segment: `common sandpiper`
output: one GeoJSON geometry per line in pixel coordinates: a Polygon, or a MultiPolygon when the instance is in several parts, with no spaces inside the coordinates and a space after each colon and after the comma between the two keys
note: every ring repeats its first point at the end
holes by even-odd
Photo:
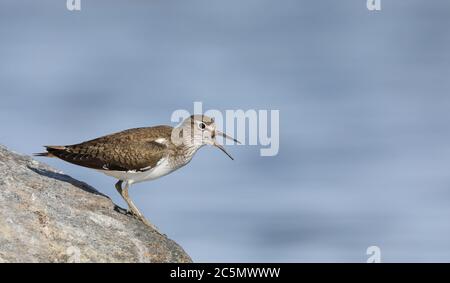
{"type": "Polygon", "coordinates": [[[55,157],[70,163],[93,169],[118,179],[115,187],[127,204],[130,213],[151,227],[155,228],[143,215],[131,200],[128,190],[132,184],[155,179],[166,175],[182,167],[190,162],[196,151],[205,145],[211,145],[220,149],[232,159],[231,155],[216,140],[217,135],[238,142],[237,140],[216,129],[215,120],[205,115],[193,115],[185,119],[178,127],[160,126],[136,128],[126,130],[77,144],[62,146],[45,146],[47,152],[34,154],[36,156],[55,157]]]}

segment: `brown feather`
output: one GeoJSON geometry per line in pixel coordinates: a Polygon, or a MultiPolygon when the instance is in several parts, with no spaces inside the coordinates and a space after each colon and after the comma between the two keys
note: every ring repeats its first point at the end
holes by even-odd
{"type": "Polygon", "coordinates": [[[54,156],[71,163],[82,166],[95,169],[125,171],[140,171],[144,168],[148,169],[156,166],[159,160],[168,154],[168,146],[171,145],[170,140],[172,131],[172,127],[166,126],[157,126],[155,127],[139,128],[131,129],[105,136],[95,139],[77,144],[65,146],[46,146],[47,153],[38,156],[54,156]],[[166,139],[170,145],[163,145],[154,141],[161,138],[166,139]]]}

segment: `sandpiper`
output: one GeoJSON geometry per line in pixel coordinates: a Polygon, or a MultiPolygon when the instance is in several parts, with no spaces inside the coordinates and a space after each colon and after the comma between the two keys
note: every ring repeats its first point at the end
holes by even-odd
{"type": "Polygon", "coordinates": [[[193,115],[185,119],[178,127],[163,126],[147,127],[130,129],[101,137],[74,145],[58,146],[45,146],[47,152],[34,154],[38,156],[55,157],[74,164],[94,169],[119,180],[114,186],[126,202],[129,208],[129,212],[149,226],[153,227],[130,199],[128,191],[132,184],[158,178],[170,173],[189,163],[198,149],[205,145],[211,145],[220,149],[232,159],[223,146],[217,143],[216,137],[221,136],[239,143],[237,140],[216,129],[216,125],[213,119],[204,115],[193,115]]]}

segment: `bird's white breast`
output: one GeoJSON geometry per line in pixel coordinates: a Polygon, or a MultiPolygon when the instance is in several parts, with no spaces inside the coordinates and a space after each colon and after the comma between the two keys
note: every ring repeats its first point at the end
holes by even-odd
{"type": "Polygon", "coordinates": [[[176,169],[176,168],[171,167],[169,163],[167,158],[164,158],[158,162],[158,163],[155,167],[143,172],[135,171],[124,171],[102,170],[98,170],[101,172],[109,176],[111,176],[124,181],[128,181],[132,183],[136,183],[159,178],[170,173],[176,169]]]}

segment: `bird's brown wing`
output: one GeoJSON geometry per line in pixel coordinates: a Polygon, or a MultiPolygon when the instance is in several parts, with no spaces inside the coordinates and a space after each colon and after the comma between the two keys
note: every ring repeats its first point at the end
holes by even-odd
{"type": "Polygon", "coordinates": [[[145,171],[155,167],[158,162],[166,155],[168,150],[167,146],[164,142],[160,142],[163,137],[167,142],[170,138],[172,128],[167,126],[158,126],[150,128],[140,128],[132,129],[102,137],[78,144],[66,146],[46,146],[47,151],[50,156],[54,156],[71,163],[82,166],[95,169],[121,171],[145,171]]]}

